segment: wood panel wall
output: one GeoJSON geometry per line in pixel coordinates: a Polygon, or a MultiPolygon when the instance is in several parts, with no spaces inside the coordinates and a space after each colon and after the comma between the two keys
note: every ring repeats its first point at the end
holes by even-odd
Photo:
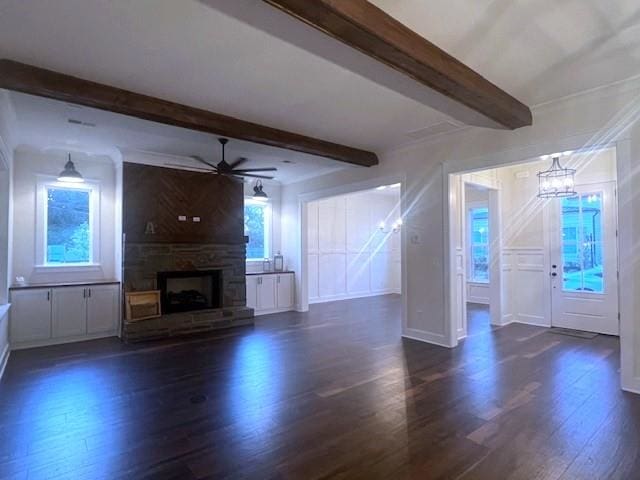
{"type": "Polygon", "coordinates": [[[127,243],[174,243],[197,244],[244,244],[243,195],[243,185],[240,181],[224,176],[130,163],[124,163],[123,174],[123,228],[127,243]],[[146,233],[149,222],[153,225],[155,233],[146,233]],[[179,221],[178,216],[185,216],[187,221],[179,221]],[[194,222],[193,217],[200,217],[200,222],[194,222]]]}

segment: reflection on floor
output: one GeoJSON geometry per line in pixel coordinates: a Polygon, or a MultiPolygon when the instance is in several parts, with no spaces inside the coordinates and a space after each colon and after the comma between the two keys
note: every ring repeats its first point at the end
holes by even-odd
{"type": "Polygon", "coordinates": [[[487,333],[494,329],[490,322],[490,318],[489,305],[468,302],[467,305],[467,332],[468,336],[487,333]]]}
{"type": "Polygon", "coordinates": [[[255,328],[241,329],[215,337],[127,346],[115,340],[95,341],[13,353],[0,388],[0,478],[145,479],[426,479],[449,478],[480,479],[561,479],[636,478],[640,467],[640,398],[619,391],[619,346],[616,338],[600,336],[590,340],[551,334],[542,328],[515,324],[469,337],[454,350],[400,338],[400,296],[386,296],[315,305],[308,314],[290,313],[260,317],[255,328]]]}

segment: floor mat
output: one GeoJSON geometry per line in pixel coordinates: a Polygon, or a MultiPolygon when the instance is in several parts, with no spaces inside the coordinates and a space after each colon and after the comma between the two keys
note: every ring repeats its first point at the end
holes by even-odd
{"type": "Polygon", "coordinates": [[[599,334],[596,333],[584,331],[558,327],[551,327],[549,331],[552,333],[563,335],[571,336],[580,338],[589,339],[595,338],[599,334]]]}

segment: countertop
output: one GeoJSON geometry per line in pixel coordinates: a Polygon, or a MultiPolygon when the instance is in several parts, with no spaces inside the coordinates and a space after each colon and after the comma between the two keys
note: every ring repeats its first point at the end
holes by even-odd
{"type": "Polygon", "coordinates": [[[286,270],[284,271],[279,271],[259,272],[247,272],[246,274],[247,276],[262,275],[286,274],[293,274],[296,272],[292,271],[286,270]]]}
{"type": "Polygon", "coordinates": [[[10,286],[10,290],[32,289],[43,288],[65,287],[80,286],[85,286],[106,285],[117,284],[121,283],[117,280],[94,280],[96,281],[73,282],[54,282],[39,284],[32,283],[23,285],[15,285],[10,286]]]}

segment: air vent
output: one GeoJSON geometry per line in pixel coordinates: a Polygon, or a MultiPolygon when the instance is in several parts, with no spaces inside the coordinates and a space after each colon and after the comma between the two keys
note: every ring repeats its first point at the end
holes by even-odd
{"type": "Polygon", "coordinates": [[[411,138],[416,140],[421,139],[440,134],[452,132],[461,128],[463,126],[449,121],[445,121],[443,122],[437,123],[424,128],[407,133],[406,135],[411,138]]]}
{"type": "Polygon", "coordinates": [[[92,128],[96,127],[96,124],[75,119],[69,118],[68,121],[68,123],[76,125],[78,125],[86,127],[90,127],[92,128]]]}

